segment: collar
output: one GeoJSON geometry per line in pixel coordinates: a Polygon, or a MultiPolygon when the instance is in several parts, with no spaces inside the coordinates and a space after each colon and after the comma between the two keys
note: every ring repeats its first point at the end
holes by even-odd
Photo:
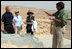
{"type": "Polygon", "coordinates": [[[17,19],[19,15],[16,15],[17,19]]]}
{"type": "Polygon", "coordinates": [[[60,12],[64,11],[64,9],[62,9],[58,12],[60,12]]]}

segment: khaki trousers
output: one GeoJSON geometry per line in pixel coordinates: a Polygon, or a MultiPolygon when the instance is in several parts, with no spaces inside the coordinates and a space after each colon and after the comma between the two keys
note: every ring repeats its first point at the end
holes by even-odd
{"type": "Polygon", "coordinates": [[[16,34],[20,34],[21,28],[20,27],[16,27],[16,34]]]}
{"type": "Polygon", "coordinates": [[[63,35],[65,31],[65,27],[61,28],[62,27],[55,27],[55,30],[53,34],[53,41],[52,48],[63,48],[63,35]]]}

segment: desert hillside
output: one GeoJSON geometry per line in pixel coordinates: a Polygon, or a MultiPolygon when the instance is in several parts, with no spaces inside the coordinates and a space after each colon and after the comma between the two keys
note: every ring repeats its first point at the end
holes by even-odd
{"type": "MultiPolygon", "coordinates": [[[[11,10],[14,16],[15,14],[13,13],[17,10],[21,11],[20,12],[21,17],[22,15],[23,22],[25,22],[27,15],[28,10],[32,11],[33,13],[34,11],[34,15],[36,19],[36,20],[38,23],[38,32],[36,33],[41,34],[50,34],[50,26],[51,20],[50,22],[49,17],[46,13],[45,14],[43,10],[45,9],[40,9],[31,7],[27,7],[17,6],[11,6],[11,10]]],[[[2,15],[5,11],[5,5],[1,5],[1,17],[2,15]]],[[[26,24],[23,23],[23,26],[22,33],[25,33],[26,31],[26,24]]],[[[45,10],[47,11],[51,13],[57,12],[54,10],[45,10]]],[[[68,17],[71,18],[71,11],[68,11],[68,17]]],[[[69,28],[71,28],[71,21],[68,22],[69,28]]],[[[71,31],[70,29],[69,31],[71,31]]],[[[2,25],[1,24],[1,26],[2,26],[2,25]]]]}
{"type": "MultiPolygon", "coordinates": [[[[29,33],[29,35],[24,33],[26,33],[26,24],[23,23],[23,28],[21,32],[20,31],[21,35],[13,34],[14,35],[6,34],[2,34],[1,37],[1,47],[4,48],[52,48],[52,35],[50,34],[51,32],[51,19],[50,21],[49,16],[42,10],[45,10],[51,13],[57,12],[55,10],[51,10],[41,9],[30,7],[15,6],[11,6],[11,11],[15,17],[14,11],[15,12],[17,10],[19,10],[21,17],[22,15],[23,22],[27,21],[26,20],[28,10],[32,11],[33,13],[34,11],[34,15],[36,19],[36,20],[38,23],[38,29],[36,33],[35,32],[34,36],[31,36],[29,33]]],[[[71,40],[68,40],[71,39],[71,21],[68,21],[68,23],[66,29],[67,29],[64,35],[64,38],[65,36],[66,38],[65,37],[64,40],[64,47],[66,48],[70,48],[71,46],[71,40]],[[67,37],[68,38],[68,39],[66,39],[67,37]]],[[[5,5],[1,5],[1,19],[2,17],[2,16],[5,11],[5,5]]],[[[68,11],[68,17],[71,18],[71,11],[68,11]]],[[[3,26],[2,23],[1,26],[3,26]]],[[[52,28],[54,28],[53,26],[52,28]]]]}
{"type": "MultiPolygon", "coordinates": [[[[50,23],[49,25],[50,21],[51,20],[49,20],[47,15],[40,9],[29,7],[25,7],[15,6],[11,6],[11,10],[14,16],[15,14],[13,13],[17,10],[21,11],[20,12],[21,17],[22,15],[23,22],[25,22],[27,15],[28,10],[32,11],[33,13],[34,11],[34,15],[36,19],[36,20],[38,23],[38,31],[39,33],[43,33],[47,34],[45,33],[49,34],[50,32],[50,23]]],[[[3,4],[1,7],[1,17],[2,15],[5,11],[5,6],[3,4]]],[[[23,24],[23,33],[27,31],[25,30],[26,28],[26,24],[23,24]]]]}

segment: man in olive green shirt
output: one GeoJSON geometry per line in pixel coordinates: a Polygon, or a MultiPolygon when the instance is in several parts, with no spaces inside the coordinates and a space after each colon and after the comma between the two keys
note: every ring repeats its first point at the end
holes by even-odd
{"type": "Polygon", "coordinates": [[[68,14],[67,11],[64,10],[64,8],[65,4],[62,2],[58,2],[56,5],[56,7],[58,11],[53,14],[47,13],[49,12],[43,11],[46,13],[50,16],[54,16],[56,17],[52,19],[55,23],[55,29],[53,35],[53,43],[52,48],[63,48],[63,38],[64,28],[67,23],[68,14]]]}

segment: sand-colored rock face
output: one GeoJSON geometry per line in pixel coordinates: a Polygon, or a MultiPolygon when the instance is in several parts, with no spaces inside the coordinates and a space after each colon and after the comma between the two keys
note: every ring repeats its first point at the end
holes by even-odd
{"type": "MultiPolygon", "coordinates": [[[[35,12],[34,13],[35,18],[38,23],[38,33],[45,33],[49,34],[50,32],[50,23],[49,25],[50,21],[48,18],[47,14],[44,13],[41,9],[33,8],[29,7],[31,8],[17,6],[11,6],[11,11],[13,14],[14,15],[16,14],[14,12],[17,10],[19,10],[21,17],[22,15],[23,22],[27,21],[26,20],[28,10],[33,11],[31,12],[35,12]]],[[[1,7],[1,17],[2,15],[5,11],[5,6],[3,4],[1,7]]],[[[23,33],[26,32],[26,24],[23,23],[23,30],[22,31],[23,33]]]]}
{"type": "MultiPolygon", "coordinates": [[[[37,35],[42,34],[50,34],[50,29],[51,23],[50,25],[51,21],[50,22],[49,17],[43,10],[43,9],[34,8],[30,7],[26,7],[16,6],[9,6],[11,7],[11,11],[15,17],[15,13],[13,13],[17,10],[19,10],[20,13],[19,13],[22,17],[24,23],[26,20],[28,10],[32,11],[33,13],[34,11],[34,15],[36,20],[38,24],[38,31],[34,34],[39,34],[37,35]]],[[[21,34],[26,33],[26,24],[23,23],[23,28],[21,32],[21,34]]],[[[2,15],[5,11],[5,5],[1,5],[1,16],[2,16],[2,15]]],[[[68,13],[70,19],[71,16],[71,12],[69,11],[68,11],[69,15],[68,13]]],[[[53,11],[49,11],[49,9],[48,12],[52,13],[56,12],[52,10],[53,11]]],[[[69,28],[71,27],[71,21],[69,24],[69,28]]],[[[70,34],[72,33],[70,31],[72,30],[70,29],[69,30],[70,34]]],[[[69,34],[68,36],[70,36],[69,34]]],[[[2,25],[1,24],[1,26],[2,26],[2,25]]],[[[46,11],[47,11],[47,10],[46,10],[46,11]]],[[[2,18],[2,17],[1,17],[1,18],[2,18]]]]}

